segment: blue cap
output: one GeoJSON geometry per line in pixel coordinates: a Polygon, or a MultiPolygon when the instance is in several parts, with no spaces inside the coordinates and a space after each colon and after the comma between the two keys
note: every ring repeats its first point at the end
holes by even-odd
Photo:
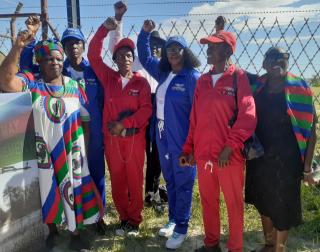
{"type": "Polygon", "coordinates": [[[83,34],[80,29],[76,28],[67,28],[63,33],[61,40],[61,43],[64,44],[64,42],[68,39],[77,39],[85,42],[85,38],[83,34]]]}
{"type": "Polygon", "coordinates": [[[187,46],[187,43],[185,39],[181,36],[171,36],[173,37],[168,37],[170,38],[166,41],[165,45],[165,49],[166,48],[172,44],[174,43],[178,43],[180,45],[184,48],[188,47],[187,46]]]}

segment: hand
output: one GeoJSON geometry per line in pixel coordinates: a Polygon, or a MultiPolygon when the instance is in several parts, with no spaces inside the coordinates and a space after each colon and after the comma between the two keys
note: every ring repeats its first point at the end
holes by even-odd
{"type": "Polygon", "coordinates": [[[188,154],[183,152],[183,154],[182,152],[179,158],[179,165],[182,167],[189,166],[193,166],[195,164],[194,155],[192,154],[188,154]]]}
{"type": "Polygon", "coordinates": [[[32,41],[34,40],[34,37],[35,33],[34,35],[31,31],[27,30],[25,30],[20,32],[19,32],[17,36],[17,38],[15,42],[15,45],[19,47],[19,48],[23,48],[24,47],[32,41]]]}
{"type": "Polygon", "coordinates": [[[126,12],[127,10],[127,6],[125,2],[123,1],[119,1],[114,4],[115,18],[117,21],[121,21],[123,16],[126,12]]]}
{"type": "Polygon", "coordinates": [[[109,130],[112,135],[119,136],[121,135],[121,131],[125,128],[124,127],[122,123],[117,121],[112,121],[114,122],[109,122],[108,125],[109,130]]]}
{"type": "Polygon", "coordinates": [[[118,25],[115,19],[116,18],[110,17],[109,16],[103,24],[105,28],[109,31],[115,30],[116,29],[118,25]]]}
{"type": "Polygon", "coordinates": [[[145,20],[143,25],[143,29],[145,32],[149,32],[150,33],[154,28],[155,30],[155,22],[152,20],[145,20]]]}
{"type": "Polygon", "coordinates": [[[35,36],[41,25],[41,22],[39,17],[37,16],[29,16],[27,20],[26,19],[25,23],[29,32],[33,33],[34,37],[35,36]]]}
{"type": "Polygon", "coordinates": [[[227,146],[226,145],[219,155],[218,160],[218,166],[220,167],[224,167],[229,165],[230,163],[230,159],[232,152],[233,152],[231,148],[227,146]]]}

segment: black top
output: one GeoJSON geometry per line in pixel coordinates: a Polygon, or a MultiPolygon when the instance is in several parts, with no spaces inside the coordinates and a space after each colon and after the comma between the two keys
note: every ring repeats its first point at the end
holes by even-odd
{"type": "Polygon", "coordinates": [[[246,202],[254,204],[260,213],[271,218],[275,227],[279,230],[286,230],[293,226],[300,224],[301,220],[300,186],[302,177],[303,165],[300,155],[299,147],[292,128],[291,120],[287,112],[287,106],[284,92],[276,94],[268,93],[267,86],[257,94],[255,98],[258,122],[257,123],[256,134],[265,149],[265,156],[247,162],[246,195],[246,202]]]}

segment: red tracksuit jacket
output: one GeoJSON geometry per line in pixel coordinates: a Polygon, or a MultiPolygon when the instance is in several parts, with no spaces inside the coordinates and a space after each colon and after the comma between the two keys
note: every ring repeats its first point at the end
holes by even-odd
{"type": "Polygon", "coordinates": [[[148,120],[152,113],[151,94],[150,87],[146,79],[142,77],[137,73],[135,73],[123,90],[122,88],[122,83],[120,74],[109,67],[104,63],[101,54],[104,38],[107,36],[108,32],[104,26],[100,26],[94,37],[91,40],[88,51],[88,59],[93,69],[100,81],[104,89],[104,99],[103,122],[103,131],[106,137],[111,136],[107,128],[107,124],[108,122],[117,120],[119,113],[130,109],[134,114],[121,121],[125,128],[139,128],[139,132],[137,136],[145,137],[145,129],[148,123],[148,120]]]}
{"type": "Polygon", "coordinates": [[[236,69],[234,65],[231,65],[218,80],[213,88],[212,84],[211,71],[201,76],[197,82],[190,119],[190,126],[188,136],[182,151],[189,153],[194,153],[196,160],[212,161],[215,165],[219,155],[225,146],[229,146],[233,149],[233,153],[231,157],[231,164],[243,164],[244,159],[241,153],[243,146],[243,142],[253,134],[256,126],[256,114],[254,101],[247,76],[243,70],[237,68],[237,82],[238,108],[239,110],[237,120],[231,129],[228,125],[229,121],[233,116],[235,108],[235,94],[233,86],[233,75],[236,69]]]}

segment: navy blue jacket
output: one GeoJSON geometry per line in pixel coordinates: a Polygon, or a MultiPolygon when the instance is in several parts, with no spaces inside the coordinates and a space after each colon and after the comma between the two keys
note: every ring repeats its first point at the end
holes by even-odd
{"type": "MultiPolygon", "coordinates": [[[[184,143],[188,134],[189,126],[189,118],[192,106],[194,92],[197,80],[200,76],[200,73],[194,69],[183,68],[172,80],[169,85],[165,96],[164,113],[164,118],[165,124],[164,124],[168,145],[168,151],[180,154],[184,143]]],[[[150,48],[150,34],[142,30],[138,37],[137,46],[139,59],[141,63],[146,70],[153,78],[157,80],[159,84],[156,91],[156,94],[160,85],[161,86],[167,78],[170,72],[164,72],[159,69],[159,60],[152,56],[150,48]]],[[[156,102],[154,102],[154,107],[150,130],[151,139],[154,139],[154,133],[156,129],[156,102]]]]}

